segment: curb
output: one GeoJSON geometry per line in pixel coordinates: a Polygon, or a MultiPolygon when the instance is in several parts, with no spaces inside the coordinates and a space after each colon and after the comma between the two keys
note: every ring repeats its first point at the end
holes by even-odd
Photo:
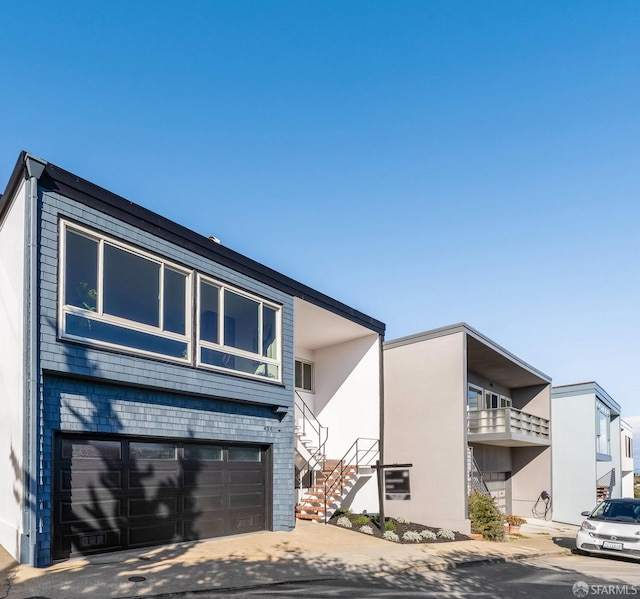
{"type": "MultiPolygon", "coordinates": [[[[519,553],[508,556],[489,556],[455,562],[426,563],[422,565],[410,566],[404,569],[400,568],[389,575],[425,571],[446,571],[460,568],[473,567],[486,564],[494,564],[507,563],[552,556],[558,556],[571,555],[571,550],[567,549],[550,551],[541,551],[534,553],[519,553]]],[[[169,593],[127,597],[121,599],[173,599],[187,595],[197,596],[205,593],[218,592],[243,591],[262,588],[272,588],[298,582],[319,582],[327,580],[335,580],[334,576],[299,576],[294,579],[290,579],[265,583],[218,587],[169,593]]]]}
{"type": "Polygon", "coordinates": [[[492,564],[507,563],[545,557],[571,555],[571,550],[567,549],[550,551],[541,551],[533,553],[520,553],[511,555],[499,556],[488,556],[465,560],[447,562],[443,562],[412,566],[400,571],[403,572],[419,572],[420,570],[435,571],[442,571],[488,564],[492,564]]]}

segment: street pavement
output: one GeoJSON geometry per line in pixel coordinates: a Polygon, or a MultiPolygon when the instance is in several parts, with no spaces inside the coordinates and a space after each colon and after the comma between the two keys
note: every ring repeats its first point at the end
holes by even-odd
{"type": "Polygon", "coordinates": [[[471,541],[424,544],[397,544],[333,526],[298,520],[293,532],[268,532],[159,547],[64,561],[47,568],[36,568],[16,564],[0,547],[0,599],[77,599],[92,596],[96,599],[134,597],[169,596],[209,590],[216,591],[257,588],[272,585],[316,581],[383,580],[400,575],[407,579],[429,571],[441,571],[481,564],[509,562],[547,556],[570,555],[578,527],[530,519],[521,529],[522,536],[505,542],[471,541]]]}

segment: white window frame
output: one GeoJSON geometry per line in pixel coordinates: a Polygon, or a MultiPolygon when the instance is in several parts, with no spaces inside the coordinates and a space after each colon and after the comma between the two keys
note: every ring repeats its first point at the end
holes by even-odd
{"type": "MultiPolygon", "coordinates": [[[[295,363],[300,363],[303,365],[309,365],[311,368],[311,373],[310,390],[304,387],[300,387],[296,386],[295,389],[307,393],[315,393],[315,363],[311,361],[298,358],[295,358],[294,367],[294,384],[295,382],[295,363]]],[[[303,374],[304,376],[304,369],[303,374]]]]}
{"type": "Polygon", "coordinates": [[[484,398],[485,394],[483,388],[475,384],[469,383],[467,390],[467,409],[471,411],[479,411],[485,409],[485,400],[484,398]],[[472,390],[478,392],[478,401],[479,403],[477,408],[473,409],[469,407],[469,391],[472,390]]]}
{"type": "Polygon", "coordinates": [[[192,285],[192,271],[170,261],[140,249],[102,233],[61,218],[59,225],[59,270],[58,285],[59,299],[58,332],[59,337],[111,349],[123,350],[130,353],[182,363],[191,363],[192,343],[191,293],[192,285]],[[103,313],[103,293],[104,249],[105,243],[160,265],[159,287],[160,291],[159,306],[159,327],[103,313]],[[98,259],[97,272],[98,286],[95,311],[65,304],[66,276],[66,235],[67,229],[96,241],[98,245],[98,259]],[[187,347],[186,355],[181,358],[137,348],[132,346],[112,343],[93,338],[74,335],[65,331],[66,314],[74,315],[100,322],[185,343],[187,347]],[[185,335],[164,330],[164,266],[185,275],[185,335]]]}
{"type": "Polygon", "coordinates": [[[201,368],[225,372],[229,372],[242,376],[267,382],[282,383],[282,306],[278,304],[227,284],[209,276],[198,273],[196,280],[197,313],[196,332],[196,365],[201,368]],[[275,359],[264,356],[260,353],[255,353],[230,346],[224,345],[224,314],[225,290],[246,298],[259,304],[258,317],[258,348],[261,352],[263,337],[263,305],[276,311],[276,327],[277,355],[275,359]],[[202,348],[208,349],[233,355],[238,357],[261,362],[277,367],[278,378],[271,378],[231,368],[218,366],[202,362],[201,358],[202,348]],[[201,320],[200,316],[201,306],[200,298],[202,281],[218,288],[218,343],[202,340],[200,334],[201,320]]]}

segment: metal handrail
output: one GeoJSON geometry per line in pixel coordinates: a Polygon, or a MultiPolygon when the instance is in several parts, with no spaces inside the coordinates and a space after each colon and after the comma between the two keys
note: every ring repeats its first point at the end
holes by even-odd
{"type": "Polygon", "coordinates": [[[344,455],[337,463],[331,471],[323,472],[324,478],[323,484],[324,488],[324,523],[326,524],[328,520],[327,516],[328,512],[328,494],[339,487],[341,497],[344,491],[344,476],[347,469],[355,468],[356,470],[362,467],[370,466],[379,457],[379,439],[358,437],[344,455]],[[333,477],[333,482],[330,482],[333,477]]]}
{"type": "Polygon", "coordinates": [[[491,497],[491,494],[473,453],[473,448],[468,447],[467,459],[468,463],[468,482],[471,490],[491,497]]]}
{"type": "Polygon", "coordinates": [[[317,448],[300,468],[298,480],[300,488],[302,488],[304,477],[318,467],[323,468],[325,457],[324,451],[328,437],[328,427],[323,426],[298,392],[296,391],[295,409],[302,415],[302,429],[301,433],[303,437],[308,438],[306,433],[310,431],[314,438],[317,437],[317,448]]]}

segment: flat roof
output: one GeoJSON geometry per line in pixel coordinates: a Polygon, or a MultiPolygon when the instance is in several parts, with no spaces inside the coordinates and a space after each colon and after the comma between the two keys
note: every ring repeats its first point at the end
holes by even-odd
{"type": "Polygon", "coordinates": [[[599,399],[617,415],[621,415],[621,406],[595,381],[588,381],[579,383],[555,386],[551,390],[551,397],[557,399],[559,398],[591,394],[595,395],[599,399]]]}
{"type": "Polygon", "coordinates": [[[19,156],[4,193],[0,197],[0,224],[21,181],[28,176],[27,165],[29,159],[44,164],[44,170],[39,179],[39,187],[59,193],[163,239],[225,266],[290,295],[307,301],[356,323],[381,335],[385,333],[385,324],[341,302],[212,240],[65,170],[53,164],[22,151],[19,156]]]}

